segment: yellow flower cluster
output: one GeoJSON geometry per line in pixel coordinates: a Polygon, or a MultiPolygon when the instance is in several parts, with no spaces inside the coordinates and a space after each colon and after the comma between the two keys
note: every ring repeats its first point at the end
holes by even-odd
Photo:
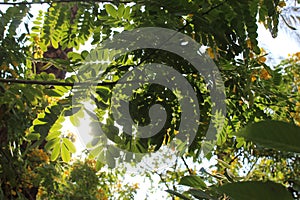
{"type": "Polygon", "coordinates": [[[300,102],[297,102],[295,108],[295,112],[292,112],[291,115],[293,117],[294,121],[297,126],[300,126],[300,102]]]}
{"type": "Polygon", "coordinates": [[[96,160],[94,159],[87,159],[86,162],[86,164],[94,170],[96,170],[96,160]]]}
{"type": "Polygon", "coordinates": [[[253,82],[257,80],[257,76],[258,77],[262,80],[268,80],[272,78],[271,74],[264,68],[263,68],[259,70],[254,70],[251,75],[251,82],[253,82]]]}
{"type": "Polygon", "coordinates": [[[264,68],[260,70],[260,78],[264,80],[268,80],[268,79],[272,78],[272,77],[268,71],[264,68]]]}
{"type": "Polygon", "coordinates": [[[108,197],[106,195],[104,190],[100,188],[98,191],[97,195],[96,193],[96,198],[100,200],[108,200],[108,197]]]}
{"type": "Polygon", "coordinates": [[[299,68],[300,60],[300,52],[297,52],[289,56],[290,58],[292,63],[295,64],[295,68],[292,71],[293,76],[294,80],[294,85],[297,89],[297,93],[296,91],[298,98],[299,96],[298,101],[296,101],[294,112],[291,113],[291,118],[292,116],[296,125],[300,126],[300,72],[299,68]]]}
{"type": "Polygon", "coordinates": [[[46,95],[45,96],[46,101],[47,99],[48,104],[52,104],[58,102],[60,99],[57,97],[53,97],[46,95]]]}
{"type": "Polygon", "coordinates": [[[207,50],[206,51],[210,58],[214,59],[215,58],[215,54],[213,49],[211,48],[207,48],[207,50]]]}
{"type": "Polygon", "coordinates": [[[42,197],[43,193],[44,193],[44,189],[41,187],[39,187],[37,195],[37,197],[42,197]]]}
{"type": "Polygon", "coordinates": [[[44,58],[43,57],[44,52],[43,51],[40,47],[40,38],[38,36],[34,36],[32,39],[34,44],[33,47],[34,54],[33,55],[34,59],[44,58]]]}
{"type": "Polygon", "coordinates": [[[33,149],[29,155],[29,157],[36,159],[38,159],[40,161],[47,163],[49,163],[50,160],[48,154],[44,151],[41,149],[34,149],[34,151],[33,149]]]}
{"type": "Polygon", "coordinates": [[[31,189],[33,186],[32,181],[36,179],[37,178],[37,174],[32,170],[30,166],[28,166],[26,171],[27,172],[23,174],[22,180],[22,184],[23,188],[27,188],[31,189]]]}
{"type": "Polygon", "coordinates": [[[139,189],[139,184],[138,183],[134,183],[132,187],[134,189],[139,189]]]}

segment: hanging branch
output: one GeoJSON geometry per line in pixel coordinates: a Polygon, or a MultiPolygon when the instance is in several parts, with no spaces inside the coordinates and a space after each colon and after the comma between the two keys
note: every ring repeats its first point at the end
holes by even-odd
{"type": "Polygon", "coordinates": [[[283,21],[287,26],[289,28],[293,30],[297,30],[298,29],[290,25],[289,24],[286,20],[282,14],[279,15],[282,17],[283,21]]]}
{"type": "MultiPolygon", "coordinates": [[[[41,81],[37,80],[13,79],[6,79],[0,78],[0,82],[5,83],[11,83],[24,84],[28,84],[32,85],[34,84],[41,85],[45,85],[62,86],[69,86],[73,87],[75,84],[73,83],[62,82],[54,81],[41,81]]],[[[102,86],[113,85],[117,84],[117,82],[103,82],[96,84],[102,86]]],[[[93,84],[91,83],[83,82],[79,82],[75,85],[84,85],[93,84]]]]}
{"type": "Polygon", "coordinates": [[[138,83],[150,83],[147,81],[122,81],[119,83],[119,81],[109,82],[98,82],[96,85],[96,82],[82,82],[70,83],[66,82],[50,81],[31,80],[21,79],[8,79],[0,78],[0,83],[9,83],[14,84],[12,83],[21,84],[25,84],[32,85],[34,84],[39,85],[58,86],[68,86],[72,87],[75,85],[82,85],[89,86],[89,85],[93,86],[97,85],[98,86],[108,86],[112,85],[113,86],[117,84],[138,83]]]}
{"type": "MultiPolygon", "coordinates": [[[[55,1],[49,1],[33,2],[29,2],[25,1],[21,2],[0,2],[0,5],[25,5],[42,4],[59,3],[76,3],[80,2],[87,3],[116,3],[117,1],[109,0],[61,0],[57,1],[57,0],[55,1]]],[[[118,1],[119,3],[132,3],[132,1],[118,1]]]]}

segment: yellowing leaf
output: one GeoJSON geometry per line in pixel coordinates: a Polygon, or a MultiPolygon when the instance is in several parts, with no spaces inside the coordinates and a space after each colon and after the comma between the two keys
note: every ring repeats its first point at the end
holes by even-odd
{"type": "Polygon", "coordinates": [[[294,55],[299,59],[300,59],[300,52],[296,52],[294,55]]]}
{"type": "Polygon", "coordinates": [[[286,4],[285,1],[280,1],[278,4],[279,7],[283,7],[287,5],[286,4]]]}
{"type": "Polygon", "coordinates": [[[12,61],[12,63],[16,68],[19,64],[19,63],[15,61],[12,61]]]}
{"type": "Polygon", "coordinates": [[[251,82],[253,82],[257,79],[256,76],[252,75],[251,78],[251,82]]]}
{"type": "Polygon", "coordinates": [[[259,57],[258,60],[259,63],[265,63],[266,61],[266,57],[262,56],[263,57],[259,57]]]}
{"type": "Polygon", "coordinates": [[[206,50],[210,58],[214,59],[215,57],[214,53],[212,48],[209,48],[206,50]]]}
{"type": "Polygon", "coordinates": [[[268,80],[269,79],[273,77],[269,74],[269,73],[264,67],[260,72],[260,78],[264,80],[268,80]]]}
{"type": "Polygon", "coordinates": [[[246,42],[247,46],[249,49],[253,49],[253,45],[250,39],[247,39],[246,42]]]}

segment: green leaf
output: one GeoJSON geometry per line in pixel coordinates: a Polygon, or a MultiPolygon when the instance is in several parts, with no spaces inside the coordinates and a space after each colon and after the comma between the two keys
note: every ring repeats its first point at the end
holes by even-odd
{"type": "Polygon", "coordinates": [[[62,140],[64,145],[65,145],[70,153],[75,153],[76,152],[76,148],[74,144],[73,145],[73,141],[72,143],[68,138],[63,138],[62,140]]]}
{"type": "Polygon", "coordinates": [[[107,4],[106,3],[105,8],[108,14],[114,18],[117,18],[118,13],[117,12],[117,11],[113,5],[111,4],[107,4]]]}
{"type": "Polygon", "coordinates": [[[128,19],[130,16],[130,12],[131,8],[129,6],[125,7],[125,8],[123,16],[124,19],[128,19]]]}
{"type": "Polygon", "coordinates": [[[248,125],[233,135],[241,137],[254,142],[268,148],[273,148],[278,150],[294,152],[300,153],[300,128],[292,124],[280,121],[261,121],[263,122],[253,123],[248,125]]]}
{"type": "Polygon", "coordinates": [[[201,177],[197,176],[184,176],[186,177],[182,177],[179,183],[180,185],[184,185],[196,188],[205,188],[207,187],[205,183],[202,179],[201,177]]]}
{"type": "Polygon", "coordinates": [[[61,147],[61,156],[63,161],[65,162],[69,162],[71,158],[70,153],[68,149],[64,143],[63,143],[61,147]]]}
{"type": "Polygon", "coordinates": [[[189,193],[195,197],[202,200],[205,199],[213,199],[211,196],[200,190],[196,189],[192,189],[188,190],[189,193]]]}
{"type": "Polygon", "coordinates": [[[70,121],[72,124],[72,125],[76,126],[76,127],[80,125],[80,121],[78,117],[74,115],[73,115],[69,117],[70,121]]]}
{"type": "Polygon", "coordinates": [[[51,43],[54,48],[57,49],[59,45],[58,46],[58,42],[55,38],[51,37],[50,40],[51,38],[51,43]]]}
{"type": "Polygon", "coordinates": [[[166,190],[166,192],[167,192],[178,197],[179,197],[184,200],[189,200],[191,199],[175,191],[171,190],[166,190]]]}
{"type": "Polygon", "coordinates": [[[230,168],[229,169],[231,168],[229,164],[228,164],[224,161],[220,159],[215,159],[219,162],[217,163],[226,168],[230,168]]]}
{"type": "Polygon", "coordinates": [[[124,13],[124,8],[125,10],[124,4],[120,4],[118,8],[117,14],[119,18],[123,18],[122,17],[124,13]]]}
{"type": "MultiPolygon", "coordinates": [[[[33,119],[33,124],[34,126],[39,125],[45,124],[48,122],[42,121],[39,120],[43,118],[41,118],[39,117],[41,116],[37,116],[40,118],[35,119],[34,121],[33,119]]],[[[43,112],[43,114],[44,114],[44,113],[43,112]]]]}
{"type": "Polygon", "coordinates": [[[51,161],[55,161],[58,157],[60,152],[61,146],[60,142],[56,143],[53,149],[51,156],[51,161]]]}
{"type": "Polygon", "coordinates": [[[52,131],[47,135],[46,140],[49,141],[59,137],[61,134],[61,132],[59,131],[52,131]]]}
{"type": "Polygon", "coordinates": [[[217,190],[224,193],[228,195],[234,199],[238,200],[242,199],[243,200],[251,200],[255,199],[270,200],[291,200],[293,199],[290,193],[280,184],[269,181],[265,182],[254,181],[250,181],[248,182],[239,182],[223,185],[217,188],[217,190]]]}
{"type": "Polygon", "coordinates": [[[57,144],[58,143],[60,143],[60,138],[56,138],[52,140],[51,140],[46,143],[45,148],[46,150],[50,150],[54,148],[57,144]]]}
{"type": "Polygon", "coordinates": [[[25,137],[29,140],[30,140],[34,141],[32,140],[38,140],[40,138],[40,134],[38,133],[30,133],[25,137]]]}
{"type": "Polygon", "coordinates": [[[90,159],[93,158],[97,157],[99,154],[100,156],[100,154],[103,149],[104,148],[100,145],[96,147],[95,147],[90,151],[89,156],[90,159]]]}

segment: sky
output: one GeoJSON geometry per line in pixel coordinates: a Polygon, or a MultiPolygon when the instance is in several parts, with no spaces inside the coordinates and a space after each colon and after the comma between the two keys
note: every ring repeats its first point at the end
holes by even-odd
{"type": "Polygon", "coordinates": [[[292,6],[288,9],[283,9],[282,16],[280,16],[278,36],[275,38],[273,38],[269,30],[266,29],[262,24],[258,24],[258,39],[259,45],[265,49],[268,54],[267,59],[268,64],[273,65],[277,65],[282,59],[289,58],[287,56],[300,51],[300,9],[296,10],[293,9],[300,6],[295,0],[289,0],[286,5],[292,6]],[[283,22],[282,17],[283,15],[286,19],[289,17],[297,20],[291,20],[289,24],[298,30],[293,30],[287,27],[287,25],[283,22]],[[297,19],[298,16],[298,21],[297,19]]]}
{"type": "MultiPolygon", "coordinates": [[[[300,42],[299,38],[300,32],[300,20],[291,22],[291,23],[297,30],[294,31],[290,29],[280,20],[279,30],[277,38],[273,38],[268,30],[261,24],[258,25],[258,39],[259,45],[265,49],[268,54],[267,59],[268,64],[275,66],[283,59],[288,57],[288,55],[296,52],[300,52],[300,42]]],[[[131,177],[127,174],[126,179],[127,182],[135,183],[138,182],[141,188],[138,192],[136,199],[145,199],[147,191],[151,186],[151,181],[143,178],[145,177],[139,176],[131,177]]],[[[210,162],[206,160],[201,164],[194,165],[191,161],[188,161],[189,165],[199,170],[203,167],[208,171],[212,169],[208,168],[216,162],[214,160],[210,161],[210,162]]],[[[155,192],[146,198],[150,200],[155,200],[159,197],[161,199],[166,199],[165,194],[162,189],[154,191],[155,192]]],[[[70,131],[78,135],[78,129],[70,124],[72,123],[68,123],[64,127],[62,131],[70,131]]],[[[40,8],[46,9],[45,4],[42,4],[45,6],[37,5],[33,5],[32,10],[32,14],[36,15],[36,14],[40,8]]],[[[158,185],[160,179],[156,174],[152,176],[154,186],[158,185]]],[[[294,10],[287,10],[284,15],[292,15],[296,16],[297,12],[294,10]]],[[[80,141],[81,140],[76,140],[75,146],[76,145],[78,149],[84,149],[84,147],[80,141]]],[[[90,45],[86,45],[80,50],[88,50],[91,48],[90,45]]],[[[292,5],[296,4],[294,0],[289,0],[288,4],[292,5]]],[[[4,11],[5,7],[1,5],[0,10],[4,11]]],[[[21,27],[19,31],[24,32],[24,27],[21,27]]],[[[297,15],[300,16],[300,9],[297,15]]],[[[79,154],[74,155],[78,156],[79,154]]]]}

